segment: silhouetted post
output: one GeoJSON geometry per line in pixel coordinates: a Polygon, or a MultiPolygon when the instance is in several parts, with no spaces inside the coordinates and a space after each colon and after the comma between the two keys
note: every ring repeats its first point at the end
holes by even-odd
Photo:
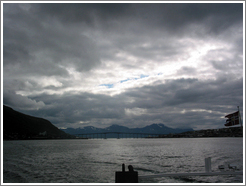
{"type": "Polygon", "coordinates": [[[128,166],[129,171],[126,172],[125,169],[125,164],[122,164],[122,172],[119,171],[115,172],[115,183],[138,183],[138,172],[133,170],[133,166],[131,165],[128,166]]]}
{"type": "Polygon", "coordinates": [[[122,172],[125,172],[125,164],[122,164],[122,172]]]}

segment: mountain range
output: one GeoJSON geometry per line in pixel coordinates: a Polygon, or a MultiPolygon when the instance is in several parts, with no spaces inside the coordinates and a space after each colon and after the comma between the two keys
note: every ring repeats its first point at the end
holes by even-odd
{"type": "MultiPolygon", "coordinates": [[[[189,131],[193,131],[193,128],[172,128],[168,127],[163,124],[154,124],[140,128],[130,128],[123,126],[117,125],[115,124],[105,128],[97,128],[92,126],[88,126],[81,128],[75,128],[59,129],[55,126],[49,121],[45,119],[32,116],[24,114],[14,110],[7,106],[3,105],[3,139],[66,139],[75,138],[75,134],[82,134],[99,133],[112,132],[135,133],[161,134],[176,134],[189,131]]],[[[115,135],[111,135],[111,137],[116,137],[116,133],[115,135]]]]}
{"type": "Polygon", "coordinates": [[[163,124],[159,123],[160,124],[154,124],[146,126],[142,128],[130,128],[123,126],[117,125],[115,124],[105,128],[97,128],[92,126],[88,126],[81,128],[74,128],[60,129],[63,131],[69,134],[75,135],[78,134],[83,134],[98,133],[113,132],[132,133],[139,133],[158,134],[171,134],[169,133],[175,134],[189,131],[193,131],[193,129],[191,128],[172,128],[168,127],[163,124]]]}

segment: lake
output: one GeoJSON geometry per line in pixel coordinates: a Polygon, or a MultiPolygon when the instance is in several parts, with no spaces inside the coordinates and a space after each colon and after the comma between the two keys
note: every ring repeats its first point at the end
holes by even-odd
{"type": "MultiPolygon", "coordinates": [[[[3,141],[3,182],[6,183],[115,183],[115,171],[122,171],[122,163],[126,164],[126,171],[128,165],[132,165],[139,175],[150,175],[164,173],[187,172],[205,172],[205,158],[211,157],[211,164],[212,171],[219,171],[217,166],[231,164],[236,165],[239,171],[243,171],[243,138],[163,138],[149,139],[93,139],[85,140],[81,139],[65,140],[31,140],[9,141],[3,141]]],[[[169,177],[142,179],[139,180],[140,183],[243,183],[243,175],[224,176],[204,176],[182,177],[169,177]]]]}

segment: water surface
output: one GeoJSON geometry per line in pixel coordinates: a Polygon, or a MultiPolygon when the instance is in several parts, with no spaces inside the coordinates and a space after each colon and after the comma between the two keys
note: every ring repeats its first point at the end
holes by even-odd
{"type": "MultiPolygon", "coordinates": [[[[3,181],[15,183],[115,183],[115,171],[121,171],[121,166],[123,162],[127,165],[131,164],[139,175],[147,175],[164,173],[187,172],[204,172],[205,158],[211,157],[213,171],[218,171],[218,165],[224,165],[231,164],[236,165],[239,170],[243,171],[243,138],[164,138],[160,139],[102,139],[80,140],[33,140],[3,141],[3,181]]],[[[243,183],[243,176],[238,175],[236,176],[198,176],[182,178],[173,178],[169,177],[146,179],[139,180],[139,182],[146,183],[228,183],[243,183]]]]}

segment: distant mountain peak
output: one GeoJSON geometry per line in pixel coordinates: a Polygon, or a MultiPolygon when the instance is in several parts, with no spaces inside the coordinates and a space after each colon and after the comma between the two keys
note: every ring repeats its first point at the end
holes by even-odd
{"type": "Polygon", "coordinates": [[[115,124],[110,125],[113,126],[119,126],[121,125],[115,124]]]}
{"type": "Polygon", "coordinates": [[[74,129],[66,130],[62,130],[70,134],[79,134],[94,133],[113,132],[133,133],[141,133],[160,134],[166,134],[173,133],[173,134],[185,132],[189,131],[193,131],[193,129],[186,129],[176,128],[176,129],[168,127],[161,123],[157,124],[154,123],[154,124],[149,125],[142,128],[128,128],[128,127],[115,124],[105,128],[98,128],[90,126],[91,127],[85,127],[78,130],[74,129]]]}
{"type": "Polygon", "coordinates": [[[155,123],[148,126],[157,126],[161,127],[165,126],[166,127],[164,124],[160,123],[156,124],[158,123],[155,123]]]}

